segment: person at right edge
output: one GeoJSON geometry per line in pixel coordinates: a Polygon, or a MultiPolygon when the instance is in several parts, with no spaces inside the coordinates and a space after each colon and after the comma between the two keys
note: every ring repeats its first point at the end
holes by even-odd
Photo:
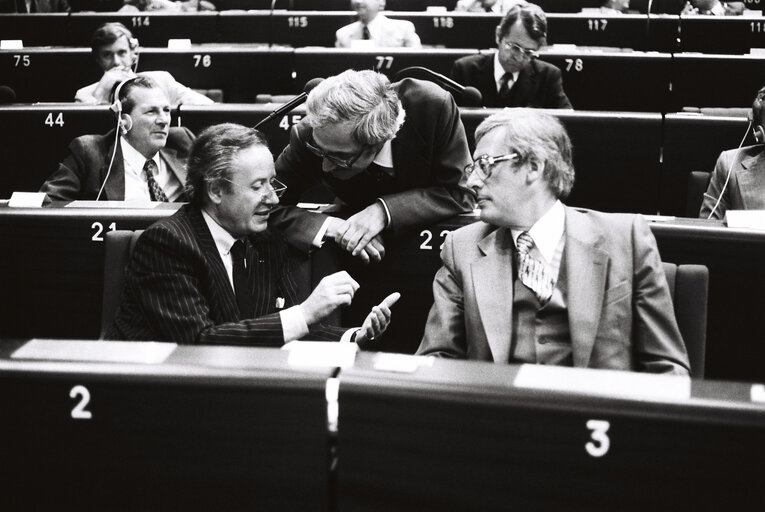
{"type": "Polygon", "coordinates": [[[539,49],[546,45],[547,31],[547,22],[545,12],[535,4],[522,2],[509,9],[496,29],[495,37],[498,48],[494,53],[469,55],[455,61],[451,70],[450,77],[461,85],[474,87],[481,92],[483,99],[483,106],[492,108],[511,107],[526,107],[556,109],[572,109],[572,105],[564,91],[561,71],[556,66],[537,59],[539,49]]]}
{"type": "Polygon", "coordinates": [[[763,125],[763,99],[765,95],[765,87],[761,87],[753,101],[752,110],[752,127],[757,144],[745,147],[723,151],[718,158],[708,187],[704,195],[699,217],[706,219],[723,219],[727,210],[754,209],[765,209],[765,129],[763,125]]]}

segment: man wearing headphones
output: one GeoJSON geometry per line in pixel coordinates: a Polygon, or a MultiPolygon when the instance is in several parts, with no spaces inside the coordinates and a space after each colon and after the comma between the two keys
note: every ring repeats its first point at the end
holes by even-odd
{"type": "MultiPolygon", "coordinates": [[[[100,81],[80,89],[76,92],[75,101],[92,104],[107,104],[115,85],[137,75],[135,71],[138,61],[138,41],[126,27],[120,23],[110,22],[102,25],[95,31],[91,39],[91,45],[92,53],[98,65],[104,73],[100,81]]],[[[211,99],[190,89],[176,81],[171,74],[165,71],[145,71],[137,74],[150,77],[165,93],[171,106],[176,106],[180,104],[189,104],[196,105],[214,103],[211,99]]]]}
{"type": "Polygon", "coordinates": [[[718,158],[707,190],[704,195],[699,218],[724,219],[727,209],[765,209],[765,128],[763,128],[763,98],[765,98],[765,86],[758,91],[752,106],[752,128],[757,144],[730,150],[723,151],[718,158]]]}
{"type": "Polygon", "coordinates": [[[170,106],[163,90],[148,77],[140,76],[119,84],[115,93],[117,99],[112,106],[117,117],[117,128],[104,135],[86,135],[76,138],[70,145],[70,153],[40,189],[53,201],[97,200],[162,201],[185,201],[183,190],[186,177],[186,161],[195,136],[187,128],[170,128],[170,106]]]}

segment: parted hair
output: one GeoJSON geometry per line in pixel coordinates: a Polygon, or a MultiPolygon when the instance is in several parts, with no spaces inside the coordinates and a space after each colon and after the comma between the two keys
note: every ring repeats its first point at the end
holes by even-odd
{"type": "Polygon", "coordinates": [[[558,119],[551,115],[528,108],[508,108],[484,120],[475,131],[476,142],[493,130],[503,130],[508,153],[514,152],[519,155],[519,164],[530,162],[544,163],[543,177],[556,198],[565,199],[573,187],[575,176],[572,144],[565,129],[558,119]]]}
{"type": "Polygon", "coordinates": [[[91,36],[90,45],[93,54],[95,54],[104,46],[110,45],[117,41],[119,38],[124,36],[128,41],[130,49],[135,50],[138,45],[138,41],[133,35],[130,30],[125,27],[122,23],[116,22],[109,22],[101,25],[96,30],[91,36]]]}
{"type": "Polygon", "coordinates": [[[116,84],[115,85],[111,95],[113,101],[115,94],[121,103],[122,108],[120,109],[125,113],[131,113],[135,105],[135,101],[131,94],[130,94],[133,89],[139,88],[150,89],[159,88],[159,85],[152,79],[146,76],[137,76],[116,84]]]}
{"type": "Polygon", "coordinates": [[[230,191],[232,184],[225,180],[231,179],[231,163],[241,151],[256,145],[261,145],[267,148],[267,143],[262,133],[255,129],[232,123],[225,123],[211,126],[203,130],[196,139],[193,145],[187,167],[187,177],[185,185],[185,193],[190,203],[201,208],[206,202],[206,185],[215,183],[222,188],[230,191]]]}
{"type": "Polygon", "coordinates": [[[374,145],[392,139],[400,127],[399,118],[401,107],[398,96],[389,80],[385,75],[369,70],[360,71],[348,70],[334,76],[330,77],[320,83],[309,93],[306,105],[306,121],[313,129],[350,120],[353,124],[352,136],[356,142],[365,145],[374,145]]]}
{"type": "Polygon", "coordinates": [[[504,16],[499,26],[499,38],[506,37],[509,33],[512,26],[520,19],[521,23],[528,33],[530,37],[542,46],[547,44],[546,38],[547,34],[547,22],[545,12],[537,5],[532,3],[522,2],[511,7],[504,16]]]}

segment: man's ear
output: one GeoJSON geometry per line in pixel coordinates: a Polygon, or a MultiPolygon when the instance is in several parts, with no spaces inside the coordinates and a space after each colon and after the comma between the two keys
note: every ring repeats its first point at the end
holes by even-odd
{"type": "Polygon", "coordinates": [[[223,189],[220,181],[213,181],[205,184],[206,190],[207,195],[211,203],[218,205],[222,203],[223,197],[223,189]]]}
{"type": "Polygon", "coordinates": [[[545,164],[543,161],[536,160],[531,158],[526,164],[526,180],[528,184],[534,183],[536,181],[543,178],[543,175],[545,164]]]}
{"type": "Polygon", "coordinates": [[[499,25],[498,25],[495,30],[495,42],[498,48],[502,37],[501,30],[501,26],[499,25]]]}

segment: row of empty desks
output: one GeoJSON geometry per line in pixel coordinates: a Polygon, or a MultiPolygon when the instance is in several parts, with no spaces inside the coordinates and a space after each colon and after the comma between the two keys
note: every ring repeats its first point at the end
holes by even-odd
{"type": "MultiPolygon", "coordinates": [[[[562,72],[564,90],[577,110],[660,112],[680,111],[685,106],[708,107],[739,107],[749,105],[765,78],[765,56],[702,55],[643,52],[595,51],[572,48],[551,48],[541,53],[540,58],[558,67],[562,72]]],[[[375,69],[394,79],[405,67],[420,66],[448,75],[455,60],[479,52],[471,49],[441,49],[423,50],[401,49],[354,50],[331,48],[292,48],[243,45],[202,45],[183,50],[151,48],[141,50],[138,71],[166,70],[184,85],[199,89],[221,89],[226,103],[247,103],[255,101],[257,94],[288,94],[301,92],[306,82],[314,78],[331,76],[348,69],[375,69]]],[[[0,69],[5,70],[2,81],[15,90],[18,102],[73,102],[76,90],[100,79],[101,74],[87,48],[37,48],[0,51],[0,69]]]]}
{"type": "Polygon", "coordinates": [[[273,510],[506,510],[512,508],[540,510],[603,510],[666,511],[712,509],[754,509],[761,503],[759,466],[765,454],[765,387],[761,384],[728,383],[611,371],[454,361],[385,354],[330,354],[320,346],[302,346],[289,350],[228,347],[179,347],[172,344],[30,340],[0,340],[0,392],[5,440],[0,482],[5,510],[76,508],[87,510],[242,509],[273,510]]]}
{"type": "MultiPolygon", "coordinates": [[[[289,45],[294,47],[315,46],[335,46],[335,30],[357,19],[354,11],[328,11],[262,10],[242,12],[150,13],[100,13],[0,15],[0,33],[3,39],[21,39],[25,46],[85,46],[96,28],[104,22],[119,21],[129,28],[144,46],[166,46],[169,39],[189,39],[194,43],[256,43],[289,45]]],[[[551,13],[547,15],[548,27],[547,44],[573,44],[583,46],[625,48],[642,51],[747,54],[753,48],[765,48],[765,21],[762,17],[744,16],[729,17],[656,15],[561,14],[551,13]]],[[[424,46],[452,48],[492,48],[496,46],[495,29],[502,19],[500,15],[484,13],[440,12],[388,12],[389,17],[412,22],[424,46]]]]}
{"type": "MultiPolygon", "coordinates": [[[[684,215],[688,174],[693,171],[711,171],[720,152],[737,146],[746,133],[747,123],[745,118],[717,117],[677,114],[668,115],[620,112],[611,113],[555,110],[550,112],[563,122],[573,142],[576,179],[568,204],[608,211],[636,212],[648,214],[684,215]]],[[[7,198],[15,191],[36,191],[67,155],[67,148],[72,138],[89,133],[107,133],[114,125],[113,113],[105,106],[93,107],[69,105],[0,106],[0,153],[4,154],[0,167],[0,198],[7,198]]],[[[173,124],[187,127],[197,134],[212,124],[234,122],[253,127],[277,106],[265,104],[221,104],[209,106],[182,106],[173,112],[173,124]]],[[[288,143],[290,129],[306,112],[301,107],[260,127],[276,157],[288,143]]],[[[496,110],[463,108],[460,113],[472,148],[473,134],[478,124],[496,110]]],[[[306,197],[307,202],[323,202],[328,198],[306,197]]],[[[750,133],[744,144],[753,143],[750,133]]]]}
{"type": "MultiPolygon", "coordinates": [[[[88,208],[0,209],[0,262],[4,294],[7,298],[0,314],[0,337],[27,337],[96,338],[99,334],[103,285],[104,253],[104,231],[116,229],[143,229],[155,221],[174,212],[176,205],[162,205],[154,209],[88,208]]],[[[730,229],[715,221],[664,218],[651,224],[663,260],[679,264],[688,263],[707,265],[710,273],[706,376],[720,379],[765,380],[765,371],[761,362],[765,357],[765,321],[762,316],[765,287],[765,233],[730,229]]],[[[345,325],[359,325],[371,306],[393,291],[402,292],[402,298],[393,312],[393,322],[379,345],[380,350],[411,353],[418,347],[432,300],[432,278],[440,266],[439,249],[448,231],[478,220],[473,216],[462,216],[394,240],[386,240],[386,256],[381,264],[366,267],[355,261],[346,262],[349,273],[365,283],[354,302],[342,315],[345,325]]]]}

